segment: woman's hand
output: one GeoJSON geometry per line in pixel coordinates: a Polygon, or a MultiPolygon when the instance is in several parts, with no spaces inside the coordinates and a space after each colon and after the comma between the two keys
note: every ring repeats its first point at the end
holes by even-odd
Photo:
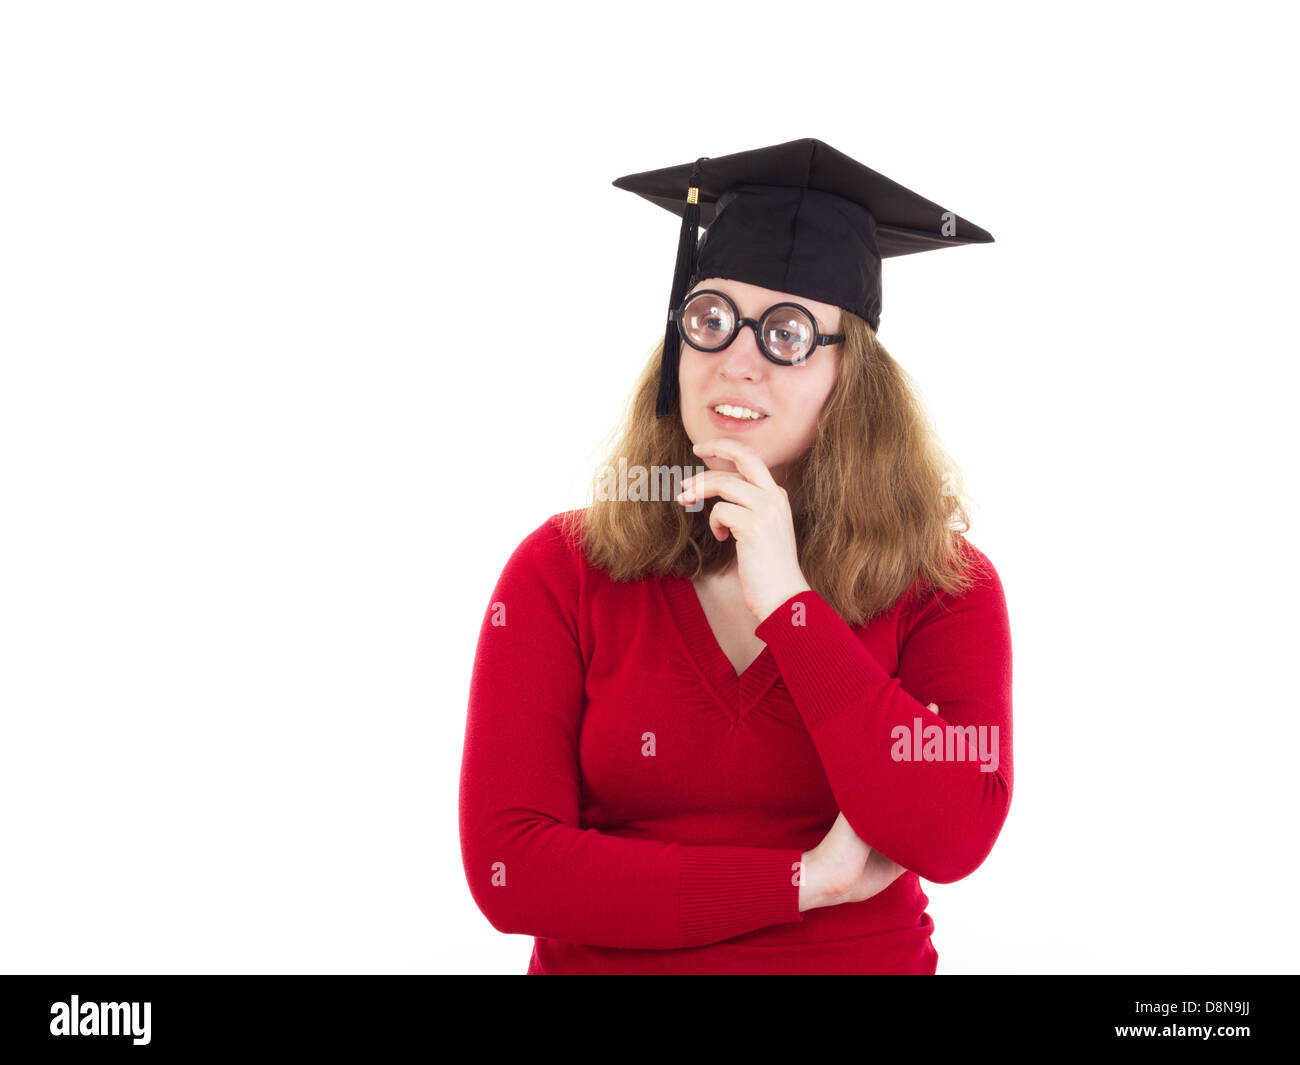
{"type": "Polygon", "coordinates": [[[729,534],[735,537],[739,576],[746,605],[759,623],[794,595],[810,589],[798,561],[792,514],[785,489],[777,483],[760,457],[747,445],[725,438],[695,444],[694,451],[702,457],[716,457],[732,461],[738,472],[707,470],[683,481],[685,489],[677,498],[682,505],[711,496],[722,497],[713,507],[708,521],[716,538],[722,542],[729,534]]]}
{"type": "Polygon", "coordinates": [[[881,892],[901,876],[905,869],[868,845],[857,835],[841,812],[825,837],[813,850],[804,854],[801,879],[800,910],[866,900],[881,892]]]}

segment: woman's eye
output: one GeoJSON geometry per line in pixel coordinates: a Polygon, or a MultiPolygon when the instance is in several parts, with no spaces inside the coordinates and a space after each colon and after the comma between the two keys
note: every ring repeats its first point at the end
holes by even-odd
{"type": "Polygon", "coordinates": [[[705,327],[714,331],[723,331],[722,319],[716,317],[705,318],[705,327]]]}

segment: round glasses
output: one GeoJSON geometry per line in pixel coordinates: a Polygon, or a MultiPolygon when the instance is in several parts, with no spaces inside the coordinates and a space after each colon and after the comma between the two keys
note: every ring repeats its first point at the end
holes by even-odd
{"type": "Polygon", "coordinates": [[[813,314],[797,303],[783,302],[768,308],[758,319],[742,318],[735,304],[725,293],[715,290],[699,290],[689,295],[680,307],[670,311],[670,319],[676,322],[682,339],[697,350],[711,352],[723,350],[733,342],[741,327],[747,325],[754,329],[759,349],[768,360],[779,365],[802,364],[818,346],[843,342],[844,334],[824,334],[818,331],[813,314]]]}

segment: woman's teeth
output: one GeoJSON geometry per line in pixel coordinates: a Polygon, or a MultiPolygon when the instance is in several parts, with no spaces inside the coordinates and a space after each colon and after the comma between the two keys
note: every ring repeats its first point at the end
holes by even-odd
{"type": "Polygon", "coordinates": [[[740,419],[758,420],[767,416],[747,408],[721,404],[712,408],[717,412],[725,416],[740,419]]]}

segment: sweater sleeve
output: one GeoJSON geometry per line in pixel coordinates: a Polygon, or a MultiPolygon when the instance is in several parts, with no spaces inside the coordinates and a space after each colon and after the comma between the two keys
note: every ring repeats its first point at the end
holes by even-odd
{"type": "Polygon", "coordinates": [[[480,631],[472,675],[459,789],[459,826],[462,857],[471,895],[496,930],[614,948],[672,949],[710,944],[773,924],[803,921],[798,905],[800,849],[684,845],[674,842],[623,838],[580,826],[579,730],[584,703],[585,664],[578,626],[579,562],[554,517],[530,534],[512,554],[495,588],[480,631]]]}
{"type": "Polygon", "coordinates": [[[959,597],[938,593],[921,607],[901,649],[897,677],[891,677],[848,624],[813,590],[794,595],[758,625],[755,634],[771,647],[782,676],[815,745],[841,812],[863,841],[930,882],[951,883],[970,875],[990,853],[1009,811],[1013,782],[1010,630],[1003,589],[991,562],[963,538],[978,583],[959,597]]]}

